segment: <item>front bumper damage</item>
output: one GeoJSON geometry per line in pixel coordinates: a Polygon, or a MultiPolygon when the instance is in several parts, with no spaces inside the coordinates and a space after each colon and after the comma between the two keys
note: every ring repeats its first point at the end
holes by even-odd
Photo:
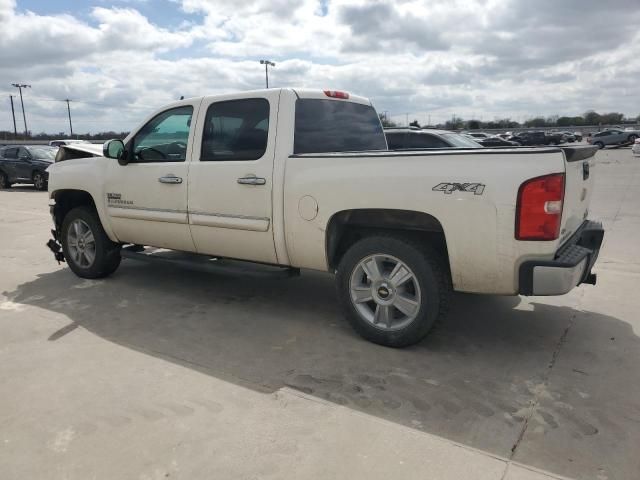
{"type": "Polygon", "coordinates": [[[51,250],[54,255],[54,257],[58,264],[65,261],[60,239],[60,235],[58,229],[58,225],[56,224],[55,211],[56,203],[54,199],[49,199],[49,208],[52,218],[54,225],[54,229],[51,230],[52,238],[47,241],[46,246],[51,250]]]}
{"type": "Polygon", "coordinates": [[[519,270],[519,294],[524,295],[561,295],[567,293],[576,286],[584,283],[596,285],[596,276],[591,271],[597,259],[604,235],[602,223],[586,220],[578,230],[556,253],[552,261],[529,260],[522,263],[519,270]]]}

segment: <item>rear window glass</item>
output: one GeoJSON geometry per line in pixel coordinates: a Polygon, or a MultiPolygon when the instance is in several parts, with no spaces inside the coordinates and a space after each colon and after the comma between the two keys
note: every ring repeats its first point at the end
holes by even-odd
{"type": "Polygon", "coordinates": [[[380,121],[373,107],[350,102],[331,100],[309,99],[298,99],[296,105],[294,147],[294,154],[376,150],[387,150],[387,145],[380,121]]]}

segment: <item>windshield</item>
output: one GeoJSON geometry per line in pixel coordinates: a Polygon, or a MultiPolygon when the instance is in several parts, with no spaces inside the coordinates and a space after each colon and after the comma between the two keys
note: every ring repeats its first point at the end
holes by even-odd
{"type": "Polygon", "coordinates": [[[441,134],[442,138],[449,142],[452,146],[457,147],[477,148],[482,147],[482,145],[470,138],[459,134],[453,133],[444,133],[446,134],[441,134]]]}
{"type": "Polygon", "coordinates": [[[294,147],[294,154],[309,153],[338,152],[377,150],[387,150],[387,144],[380,121],[373,107],[352,102],[314,99],[298,99],[296,105],[294,147]]]}
{"type": "Polygon", "coordinates": [[[39,160],[52,161],[55,159],[56,152],[56,148],[50,148],[41,147],[37,148],[29,148],[29,151],[33,159],[39,160]]]}

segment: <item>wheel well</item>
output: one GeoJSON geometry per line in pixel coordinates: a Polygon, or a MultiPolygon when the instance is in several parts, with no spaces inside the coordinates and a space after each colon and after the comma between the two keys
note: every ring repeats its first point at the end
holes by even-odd
{"type": "Polygon", "coordinates": [[[442,254],[448,265],[448,255],[445,235],[441,223],[433,216],[422,212],[390,209],[353,209],[339,212],[332,216],[327,227],[326,236],[326,245],[327,259],[329,266],[332,270],[336,268],[345,252],[356,242],[362,238],[382,232],[388,233],[393,232],[414,238],[429,244],[442,254]]]}
{"type": "Polygon", "coordinates": [[[80,190],[59,190],[52,195],[56,203],[53,212],[55,223],[58,230],[61,228],[63,220],[69,211],[74,208],[80,206],[89,206],[95,210],[95,203],[92,197],[88,192],[80,190]]]}

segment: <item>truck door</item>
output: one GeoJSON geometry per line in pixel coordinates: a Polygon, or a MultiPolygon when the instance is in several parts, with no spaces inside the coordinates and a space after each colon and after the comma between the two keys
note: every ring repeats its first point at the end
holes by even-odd
{"type": "Polygon", "coordinates": [[[129,163],[121,166],[115,159],[108,165],[105,184],[105,200],[114,232],[120,241],[193,252],[195,248],[190,235],[187,214],[187,181],[194,127],[192,120],[196,113],[200,98],[190,103],[184,101],[178,106],[170,107],[152,117],[125,144],[129,163]]]}
{"type": "Polygon", "coordinates": [[[272,219],[272,177],[275,148],[276,127],[280,89],[257,94],[249,99],[244,95],[232,95],[203,100],[197,122],[198,128],[195,137],[193,159],[189,173],[189,198],[188,207],[191,232],[197,251],[201,253],[268,263],[277,263],[274,242],[272,219]]]}

